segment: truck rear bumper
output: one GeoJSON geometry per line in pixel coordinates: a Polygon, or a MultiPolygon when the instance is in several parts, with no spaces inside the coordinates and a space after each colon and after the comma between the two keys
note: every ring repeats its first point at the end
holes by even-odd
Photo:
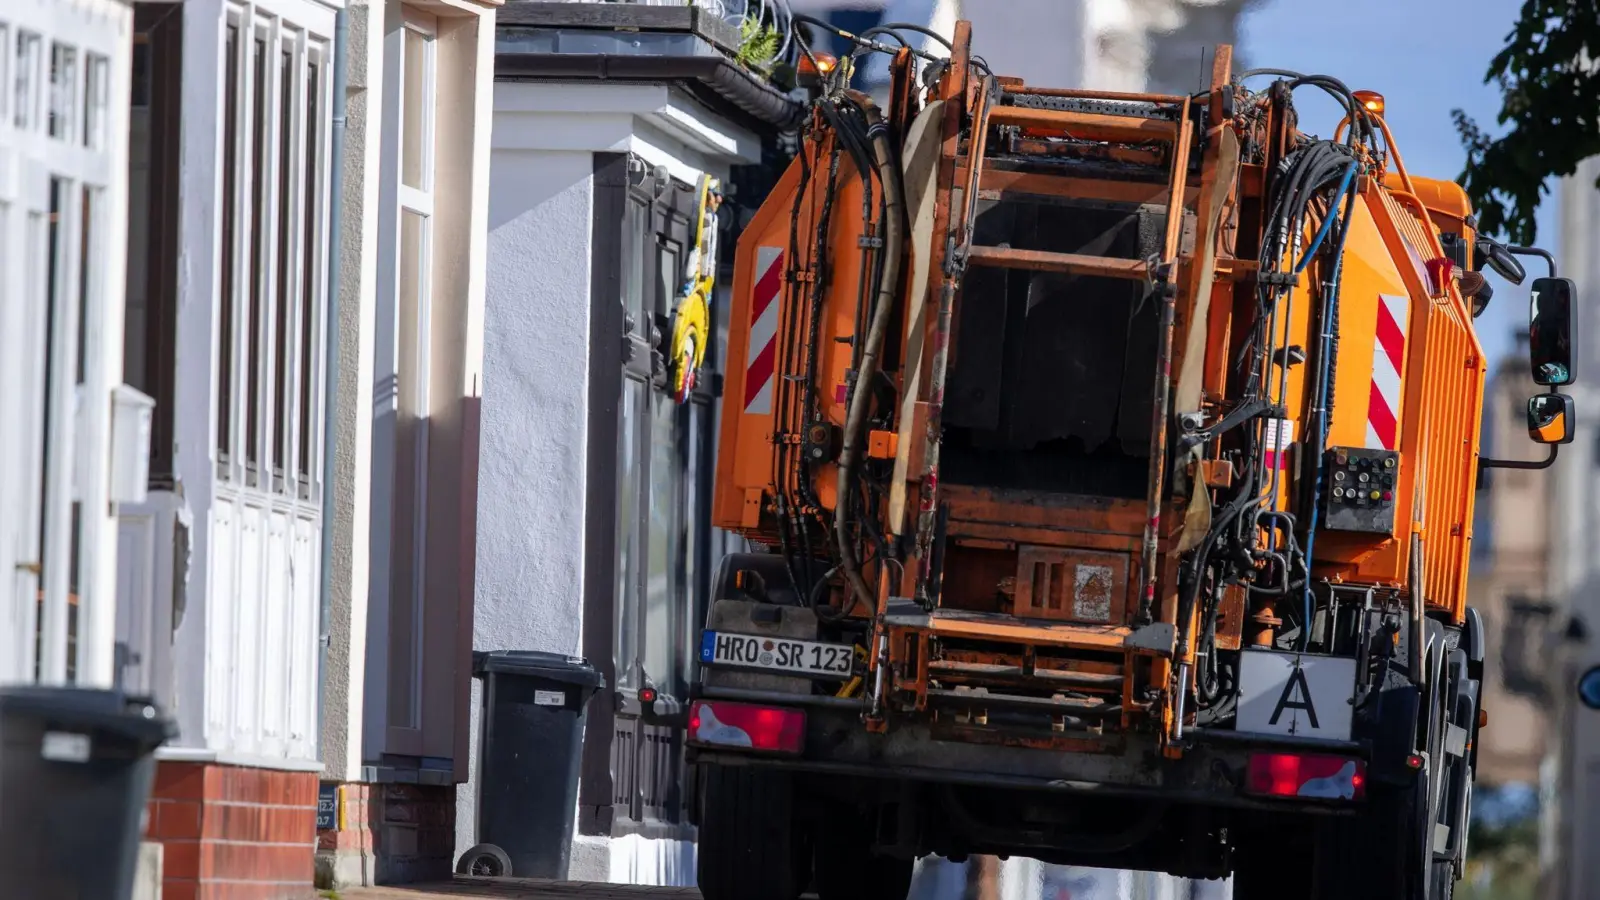
{"type": "Polygon", "coordinates": [[[1363,744],[1191,730],[1192,743],[1180,759],[1166,759],[1148,736],[1129,735],[1108,752],[1077,752],[1058,749],[941,739],[926,722],[893,722],[886,734],[868,734],[854,711],[808,708],[806,751],[799,757],[776,757],[718,748],[689,747],[691,765],[758,766],[855,778],[1089,794],[1104,797],[1145,798],[1170,803],[1333,814],[1354,813],[1362,804],[1255,797],[1244,792],[1250,755],[1263,752],[1325,753],[1365,759],[1368,755],[1363,744]]]}

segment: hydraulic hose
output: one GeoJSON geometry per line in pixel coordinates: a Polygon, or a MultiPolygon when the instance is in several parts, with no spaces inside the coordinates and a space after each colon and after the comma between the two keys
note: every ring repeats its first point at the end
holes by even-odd
{"type": "MultiPolygon", "coordinates": [[[[1337,336],[1333,324],[1336,320],[1343,255],[1353,220],[1357,193],[1351,184],[1354,164],[1343,182],[1345,207],[1325,297],[1321,320],[1323,345],[1318,368],[1317,400],[1319,408],[1315,412],[1316,429],[1315,440],[1309,449],[1314,453],[1312,462],[1314,474],[1311,495],[1314,501],[1321,495],[1324,464],[1322,456],[1325,445],[1328,426],[1328,401],[1333,379],[1333,351],[1337,336]]],[[[1310,511],[1304,555],[1307,576],[1303,598],[1304,620],[1301,625],[1300,647],[1303,651],[1309,646],[1310,619],[1313,602],[1310,572],[1319,517],[1319,504],[1313,501],[1310,511]]],[[[1331,220],[1334,214],[1334,207],[1330,207],[1328,214],[1331,220]]]]}
{"type": "Polygon", "coordinates": [[[884,208],[883,227],[883,270],[852,396],[848,405],[839,462],[835,532],[840,558],[839,564],[857,600],[869,608],[877,607],[860,570],[849,528],[853,488],[861,442],[875,381],[880,369],[882,347],[888,331],[900,279],[905,238],[904,217],[904,192],[899,164],[890,142],[890,131],[878,107],[864,96],[859,101],[870,122],[868,132],[883,194],[884,208]]]}

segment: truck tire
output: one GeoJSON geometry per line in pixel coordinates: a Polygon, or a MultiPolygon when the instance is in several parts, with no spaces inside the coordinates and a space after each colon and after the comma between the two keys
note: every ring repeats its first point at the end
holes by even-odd
{"type": "Polygon", "coordinates": [[[702,769],[697,864],[698,885],[705,900],[797,900],[809,879],[810,848],[801,830],[795,827],[793,786],[786,773],[743,767],[709,766],[702,769]]]}
{"type": "Polygon", "coordinates": [[[1389,900],[1427,900],[1425,877],[1428,865],[1422,835],[1426,821],[1426,785],[1398,788],[1374,785],[1369,792],[1368,806],[1360,815],[1326,820],[1320,825],[1316,855],[1315,900],[1341,900],[1359,897],[1385,898],[1389,900]]]}
{"type": "Polygon", "coordinates": [[[1443,747],[1448,693],[1442,657],[1430,654],[1427,664],[1430,674],[1421,724],[1427,761],[1407,785],[1370,784],[1366,808],[1359,816],[1325,821],[1318,846],[1318,900],[1351,897],[1383,897],[1398,900],[1437,900],[1453,887],[1453,865],[1435,863],[1433,849],[1434,829],[1449,788],[1449,770],[1443,747]],[[1441,872],[1447,876],[1441,886],[1441,872]]]}
{"type": "Polygon", "coordinates": [[[873,853],[871,836],[861,824],[865,820],[852,809],[836,820],[820,822],[815,840],[814,887],[821,900],[905,900],[910,890],[913,874],[914,861],[873,853]]]}

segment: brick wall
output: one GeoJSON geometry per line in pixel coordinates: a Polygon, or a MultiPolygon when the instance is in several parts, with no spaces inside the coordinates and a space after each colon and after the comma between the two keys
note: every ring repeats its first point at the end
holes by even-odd
{"type": "Polygon", "coordinates": [[[384,784],[373,785],[370,811],[376,855],[376,876],[379,884],[400,884],[448,878],[454,866],[456,793],[455,785],[384,784]]]}
{"type": "Polygon", "coordinates": [[[197,763],[163,761],[159,764],[148,812],[147,838],[164,844],[162,900],[302,900],[311,895],[318,779],[316,774],[197,763]]]}
{"type": "Polygon", "coordinates": [[[373,835],[370,800],[375,786],[362,783],[337,784],[338,801],[335,807],[335,828],[317,831],[317,887],[335,889],[376,884],[373,835]]]}

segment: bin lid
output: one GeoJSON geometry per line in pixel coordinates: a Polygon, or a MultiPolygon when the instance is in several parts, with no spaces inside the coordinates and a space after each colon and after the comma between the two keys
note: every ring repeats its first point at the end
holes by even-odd
{"type": "Polygon", "coordinates": [[[584,658],[542,651],[495,650],[474,652],[474,676],[481,676],[487,673],[528,677],[564,683],[592,689],[603,687],[604,679],[600,672],[584,658]]]}
{"type": "Polygon", "coordinates": [[[42,721],[46,728],[92,732],[131,743],[148,753],[178,734],[175,724],[150,701],[131,698],[119,691],[70,687],[52,687],[28,685],[0,688],[0,731],[7,721],[25,720],[42,721]]]}

